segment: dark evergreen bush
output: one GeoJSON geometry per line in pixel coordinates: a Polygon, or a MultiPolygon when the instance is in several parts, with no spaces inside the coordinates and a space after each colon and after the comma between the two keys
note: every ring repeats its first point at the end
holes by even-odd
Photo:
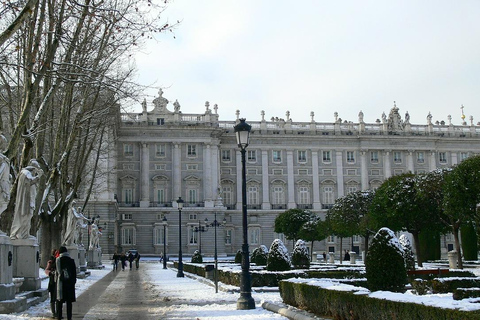
{"type": "Polygon", "coordinates": [[[197,249],[192,256],[191,261],[193,263],[201,263],[203,262],[203,258],[199,251],[197,249]]]}
{"type": "Polygon", "coordinates": [[[266,246],[264,245],[262,245],[258,247],[252,252],[251,261],[253,263],[254,263],[259,266],[264,266],[267,264],[268,254],[268,250],[266,246]]]}
{"type": "Polygon", "coordinates": [[[236,253],[234,261],[236,263],[241,263],[242,261],[242,251],[240,250],[239,249],[236,253]]]}
{"type": "Polygon", "coordinates": [[[398,292],[402,292],[407,282],[407,276],[403,254],[403,250],[393,231],[387,228],[381,228],[374,237],[368,251],[365,264],[366,270],[366,275],[368,286],[371,291],[376,291],[380,290],[398,292]]]}
{"type": "Polygon", "coordinates": [[[290,270],[291,267],[287,249],[281,240],[275,239],[272,244],[269,251],[268,256],[266,269],[270,271],[283,271],[290,270]]]}
{"type": "Polygon", "coordinates": [[[304,269],[308,269],[310,265],[310,260],[307,248],[304,241],[300,239],[296,242],[292,255],[292,257],[291,261],[293,266],[298,269],[302,268],[304,269]]]}
{"type": "Polygon", "coordinates": [[[405,263],[405,267],[407,271],[414,270],[415,270],[415,260],[411,244],[408,238],[405,234],[402,234],[399,238],[399,242],[403,250],[403,256],[405,263]]]}

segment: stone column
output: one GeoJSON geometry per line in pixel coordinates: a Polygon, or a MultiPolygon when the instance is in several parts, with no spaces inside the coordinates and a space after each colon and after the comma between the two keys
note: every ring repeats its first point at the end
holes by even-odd
{"type": "Polygon", "coordinates": [[[336,151],[336,160],[337,180],[337,198],[343,197],[344,195],[344,182],[343,161],[343,151],[336,151]]]}
{"type": "Polygon", "coordinates": [[[141,162],[141,192],[140,207],[149,207],[150,201],[150,197],[149,168],[149,145],[146,143],[142,143],[141,162]]]}
{"type": "Polygon", "coordinates": [[[316,210],[321,210],[320,193],[319,172],[319,168],[318,151],[312,151],[312,168],[313,198],[313,209],[316,210]]]}
{"type": "Polygon", "coordinates": [[[293,166],[293,151],[291,150],[287,150],[286,154],[288,155],[286,156],[287,162],[287,185],[288,199],[287,208],[291,209],[292,208],[296,208],[295,197],[295,190],[293,166]]]}
{"type": "Polygon", "coordinates": [[[408,170],[413,173],[415,172],[414,170],[414,166],[413,155],[414,151],[412,150],[407,150],[407,160],[406,158],[407,170],[408,170]]]}
{"type": "Polygon", "coordinates": [[[173,157],[172,162],[173,185],[173,188],[172,201],[177,201],[178,197],[182,196],[181,188],[182,186],[181,171],[182,162],[181,164],[181,147],[180,143],[174,143],[172,157],[173,157]]]}
{"type": "Polygon", "coordinates": [[[451,165],[453,166],[458,164],[458,156],[457,152],[451,152],[451,165]]]}
{"type": "Polygon", "coordinates": [[[436,153],[435,151],[431,151],[429,154],[429,171],[432,171],[436,169],[437,168],[436,161],[436,153]]]}
{"type": "Polygon", "coordinates": [[[261,155],[262,163],[262,208],[263,210],[267,210],[271,209],[271,207],[269,199],[269,180],[268,151],[266,150],[262,150],[262,157],[261,155]]]}
{"type": "Polygon", "coordinates": [[[369,184],[368,180],[369,176],[368,177],[367,158],[367,151],[361,149],[360,154],[361,176],[361,186],[362,190],[365,190],[369,189],[369,184]]]}
{"type": "Polygon", "coordinates": [[[212,196],[212,151],[210,143],[205,143],[204,153],[203,172],[204,176],[203,183],[204,195],[205,207],[213,207],[212,196]]]}
{"type": "Polygon", "coordinates": [[[390,152],[389,150],[385,150],[384,153],[384,174],[384,179],[387,179],[392,176],[391,167],[390,156],[390,152]]]}

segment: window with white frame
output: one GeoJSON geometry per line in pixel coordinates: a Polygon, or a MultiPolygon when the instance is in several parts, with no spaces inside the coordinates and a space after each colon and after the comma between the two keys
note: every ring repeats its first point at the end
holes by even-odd
{"type": "MultiPolygon", "coordinates": [[[[164,227],[162,226],[156,226],[154,229],[154,235],[153,237],[154,245],[163,245],[164,243],[164,227]]],[[[169,227],[165,228],[165,239],[169,237],[167,237],[168,233],[166,229],[169,227]]]]}
{"type": "Polygon", "coordinates": [[[461,152],[460,155],[460,161],[462,161],[468,158],[468,153],[466,152],[461,152]]]}
{"type": "Polygon", "coordinates": [[[324,186],[323,189],[323,203],[326,204],[334,204],[334,199],[333,186],[324,186]]]}
{"type": "Polygon", "coordinates": [[[190,226],[188,229],[188,234],[189,244],[192,245],[197,244],[198,242],[198,232],[193,231],[195,230],[195,226],[190,226]]]}
{"type": "Polygon", "coordinates": [[[331,151],[323,151],[322,154],[322,158],[323,162],[329,162],[333,161],[331,159],[331,151]]]}
{"type": "Polygon", "coordinates": [[[126,143],[123,145],[124,149],[124,156],[133,156],[133,144],[129,143],[126,143]]]}
{"type": "Polygon", "coordinates": [[[187,190],[187,202],[193,204],[193,203],[197,203],[197,190],[195,189],[191,189],[187,190]]]}
{"type": "Polygon", "coordinates": [[[165,144],[155,144],[155,156],[158,157],[165,157],[165,144]]]}
{"type": "Polygon", "coordinates": [[[252,186],[248,186],[247,191],[247,204],[252,205],[260,204],[259,203],[259,195],[258,186],[254,185],[250,185],[252,186]]]}
{"type": "Polygon", "coordinates": [[[157,203],[165,203],[165,198],[166,200],[165,193],[165,189],[161,188],[162,189],[158,188],[160,189],[156,189],[155,196],[156,199],[155,199],[157,203]]]}
{"type": "Polygon", "coordinates": [[[256,154],[256,150],[247,150],[247,161],[250,162],[256,162],[257,157],[256,154]]]}
{"type": "Polygon", "coordinates": [[[135,245],[136,243],[136,238],[135,240],[136,234],[135,229],[132,225],[132,227],[123,227],[122,230],[122,245],[135,245]]]}
{"type": "Polygon", "coordinates": [[[248,231],[249,244],[256,245],[260,245],[260,228],[258,227],[250,227],[249,226],[248,231]]]}
{"type": "Polygon", "coordinates": [[[231,245],[232,243],[233,230],[231,228],[227,228],[226,230],[225,228],[225,245],[231,245]]]}
{"type": "Polygon", "coordinates": [[[357,186],[352,184],[350,185],[348,185],[347,188],[347,193],[349,193],[356,192],[357,190],[357,186]]]}
{"type": "Polygon", "coordinates": [[[123,221],[124,220],[132,220],[132,214],[130,213],[126,213],[122,214],[123,221]]]}
{"type": "Polygon", "coordinates": [[[197,220],[197,214],[195,213],[189,213],[189,220],[197,220]]]}
{"type": "Polygon", "coordinates": [[[187,147],[187,157],[188,157],[192,158],[197,156],[197,146],[194,144],[188,144],[187,147]]]}
{"type": "Polygon", "coordinates": [[[231,160],[231,150],[222,150],[221,153],[222,157],[222,161],[225,162],[230,162],[231,160]]]}
{"type": "Polygon", "coordinates": [[[402,153],[399,151],[394,151],[393,154],[393,158],[395,159],[393,159],[395,163],[401,163],[402,161],[402,153]]]}
{"type": "Polygon", "coordinates": [[[425,159],[425,157],[424,152],[417,152],[417,163],[424,163],[425,159]]]}
{"type": "Polygon", "coordinates": [[[353,235],[352,239],[354,243],[359,243],[360,241],[360,236],[358,235],[353,235]]]}
{"type": "Polygon", "coordinates": [[[310,204],[310,194],[309,187],[307,186],[300,186],[299,189],[299,204],[310,204]]]}
{"type": "Polygon", "coordinates": [[[198,169],[198,165],[196,164],[186,164],[186,170],[189,171],[197,171],[198,169]]]}
{"type": "Polygon", "coordinates": [[[272,203],[278,205],[285,204],[285,197],[284,186],[278,184],[273,186],[273,196],[272,203]]]}
{"type": "Polygon", "coordinates": [[[378,151],[371,151],[370,154],[371,157],[370,158],[371,163],[378,163],[379,161],[378,151]]]}
{"type": "Polygon", "coordinates": [[[274,163],[278,163],[282,162],[282,151],[280,150],[273,150],[272,153],[272,160],[274,163]]]}
{"type": "Polygon", "coordinates": [[[329,237],[328,235],[327,242],[330,243],[335,243],[335,237],[334,235],[330,235],[329,237]]]}
{"type": "Polygon", "coordinates": [[[355,152],[353,151],[347,151],[346,154],[347,158],[347,162],[350,163],[351,163],[355,162],[355,152]]]}
{"type": "Polygon", "coordinates": [[[298,150],[297,153],[297,159],[299,163],[303,163],[307,162],[307,151],[305,150],[298,150]]]}
{"type": "Polygon", "coordinates": [[[155,164],[155,170],[160,171],[165,171],[166,169],[166,165],[164,164],[155,164]]]}
{"type": "Polygon", "coordinates": [[[229,185],[224,185],[222,189],[222,194],[223,202],[225,205],[229,205],[234,204],[233,199],[233,190],[232,185],[228,184],[229,185]]]}
{"type": "Polygon", "coordinates": [[[134,169],[134,164],[123,164],[123,170],[128,170],[133,171],[134,169]]]}
{"type": "Polygon", "coordinates": [[[133,189],[129,188],[125,188],[123,191],[124,195],[124,202],[127,204],[132,204],[133,202],[133,189]]]}
{"type": "Polygon", "coordinates": [[[439,162],[445,164],[443,163],[447,163],[447,157],[446,152],[439,152],[439,162]]]}

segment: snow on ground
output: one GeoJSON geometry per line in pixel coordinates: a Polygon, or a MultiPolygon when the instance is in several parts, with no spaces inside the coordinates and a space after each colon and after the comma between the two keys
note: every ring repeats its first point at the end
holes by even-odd
{"type": "MultiPolygon", "coordinates": [[[[263,309],[260,304],[265,301],[282,305],[282,300],[278,291],[252,292],[252,296],[256,302],[256,310],[236,310],[236,302],[239,296],[238,292],[224,292],[220,290],[216,294],[214,288],[202,282],[188,278],[176,278],[176,272],[172,270],[163,270],[161,264],[152,259],[146,258],[143,263],[147,262],[153,266],[146,269],[145,280],[151,283],[159,292],[173,299],[185,300],[180,304],[175,304],[169,312],[173,316],[172,319],[199,319],[203,320],[214,319],[286,319],[286,318],[263,309]],[[213,295],[216,303],[211,303],[213,295]]],[[[451,294],[433,294],[421,296],[415,295],[409,291],[405,293],[377,292],[369,293],[367,289],[359,290],[358,294],[368,294],[373,297],[392,300],[419,303],[445,308],[457,308],[461,310],[480,310],[480,304],[477,299],[466,299],[459,301],[454,301],[451,294]]],[[[50,317],[49,298],[46,301],[23,312],[5,315],[0,315],[0,320],[43,319],[50,317]]],[[[91,270],[91,275],[85,279],[78,279],[76,286],[77,297],[81,295],[87,288],[111,271],[111,265],[107,265],[104,270],[91,270]]],[[[323,286],[332,286],[332,289],[341,290],[350,290],[351,286],[347,284],[332,283],[331,279],[316,280],[310,279],[298,279],[297,281],[308,281],[323,286]]],[[[424,269],[434,269],[439,267],[433,264],[425,264],[424,269]]],[[[480,268],[467,268],[480,277],[480,268]]],[[[42,288],[46,288],[49,280],[45,278],[42,282],[42,288]]],[[[233,288],[235,287],[222,285],[224,287],[233,288]]],[[[363,266],[359,261],[359,267],[363,266]]],[[[327,268],[333,268],[330,264],[327,268]]],[[[43,269],[40,274],[43,275],[43,269]]]]}

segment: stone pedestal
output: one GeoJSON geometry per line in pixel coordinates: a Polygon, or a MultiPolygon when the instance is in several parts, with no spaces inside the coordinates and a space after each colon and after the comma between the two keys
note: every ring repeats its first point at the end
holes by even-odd
{"type": "Polygon", "coordinates": [[[350,264],[356,264],[356,260],[357,256],[356,252],[351,252],[349,253],[350,255],[350,264]]]}
{"type": "Polygon", "coordinates": [[[335,263],[334,257],[334,253],[333,252],[329,254],[329,263],[333,263],[331,264],[335,263]]]}
{"type": "Polygon", "coordinates": [[[79,264],[78,264],[80,272],[83,272],[87,270],[87,263],[86,254],[86,250],[83,246],[79,246],[81,247],[78,247],[78,250],[79,264]]]}
{"type": "Polygon", "coordinates": [[[66,247],[69,254],[72,259],[74,259],[75,265],[76,265],[77,273],[79,273],[80,269],[79,257],[79,253],[78,246],[74,244],[66,247]]]}
{"type": "Polygon", "coordinates": [[[15,296],[16,288],[13,282],[13,246],[11,242],[9,237],[4,233],[0,231],[0,301],[9,300],[13,299],[15,296]]]}
{"type": "Polygon", "coordinates": [[[90,250],[88,251],[87,256],[87,266],[90,268],[102,268],[101,249],[99,248],[95,248],[97,249],[90,250]]]}
{"type": "Polygon", "coordinates": [[[456,269],[458,268],[457,263],[458,265],[458,255],[457,251],[453,250],[451,251],[449,251],[448,254],[449,268],[452,269],[456,269]]]}
{"type": "Polygon", "coordinates": [[[35,291],[41,288],[41,280],[39,276],[39,264],[40,256],[38,243],[36,237],[31,236],[27,239],[19,239],[11,240],[13,247],[13,278],[24,278],[24,281],[19,291],[35,291]]]}
{"type": "Polygon", "coordinates": [[[313,262],[317,262],[318,260],[317,252],[313,252],[312,256],[312,260],[313,262]]]}

